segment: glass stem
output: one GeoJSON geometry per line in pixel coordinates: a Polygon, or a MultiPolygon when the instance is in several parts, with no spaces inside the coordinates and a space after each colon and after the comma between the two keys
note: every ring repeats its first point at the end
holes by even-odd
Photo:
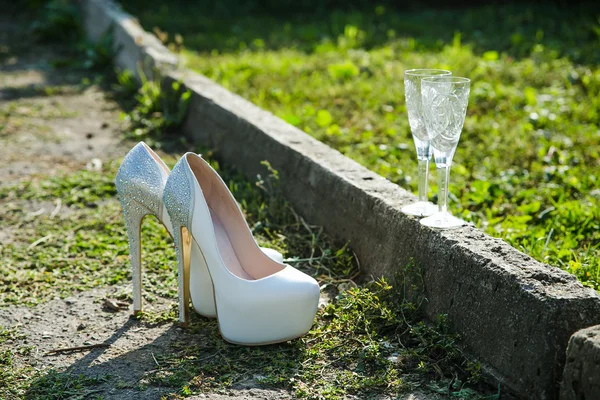
{"type": "Polygon", "coordinates": [[[437,165],[438,177],[439,180],[438,185],[438,204],[439,212],[442,212],[446,213],[448,209],[447,205],[448,203],[448,190],[450,170],[450,163],[445,164],[437,165]]]}
{"type": "Polygon", "coordinates": [[[429,158],[425,159],[418,159],[418,196],[419,202],[428,202],[428,182],[429,162],[429,158]]]}

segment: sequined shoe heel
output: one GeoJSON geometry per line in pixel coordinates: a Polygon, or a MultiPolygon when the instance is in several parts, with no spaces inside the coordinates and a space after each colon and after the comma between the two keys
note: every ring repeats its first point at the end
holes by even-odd
{"type": "Polygon", "coordinates": [[[137,315],[142,309],[141,274],[141,224],[144,217],[149,214],[153,214],[146,207],[134,200],[128,199],[122,199],[121,202],[126,226],[127,230],[129,247],[132,275],[133,291],[132,295],[133,299],[133,314],[137,315]]]}
{"type": "Polygon", "coordinates": [[[140,142],[125,157],[117,173],[115,183],[118,195],[122,208],[128,235],[133,285],[133,311],[136,315],[142,308],[141,261],[141,225],[143,218],[147,215],[154,215],[170,230],[170,220],[163,218],[162,192],[170,171],[161,160],[145,143],[140,142]]]}

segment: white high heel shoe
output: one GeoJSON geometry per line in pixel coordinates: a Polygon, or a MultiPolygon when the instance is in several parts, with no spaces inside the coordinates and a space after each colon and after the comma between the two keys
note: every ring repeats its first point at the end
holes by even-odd
{"type": "MultiPolygon", "coordinates": [[[[133,282],[133,301],[134,315],[142,310],[141,277],[141,249],[140,230],[142,219],[149,214],[155,215],[166,228],[170,235],[173,236],[171,221],[162,200],[164,186],[170,173],[169,169],[158,155],[144,142],[139,142],[125,157],[117,173],[115,183],[124,214],[128,234],[133,282]]],[[[193,245],[190,250],[190,258],[194,273],[192,284],[194,288],[192,299],[195,310],[200,314],[207,317],[216,317],[213,289],[209,273],[203,258],[197,245],[193,245]]],[[[262,248],[261,250],[269,257],[281,263],[283,258],[280,253],[272,249],[262,248]]]]}
{"type": "Polygon", "coordinates": [[[317,310],[320,290],[317,282],[311,277],[290,266],[274,261],[261,252],[254,239],[239,207],[226,185],[215,170],[198,155],[187,152],[177,163],[167,181],[163,196],[164,204],[171,218],[179,266],[179,318],[181,323],[188,323],[188,295],[194,296],[195,286],[191,284],[189,292],[186,285],[195,279],[194,265],[190,268],[190,248],[197,244],[208,268],[212,281],[220,331],[225,340],[236,344],[255,345],[267,344],[290,340],[306,333],[311,327],[317,310]]]}

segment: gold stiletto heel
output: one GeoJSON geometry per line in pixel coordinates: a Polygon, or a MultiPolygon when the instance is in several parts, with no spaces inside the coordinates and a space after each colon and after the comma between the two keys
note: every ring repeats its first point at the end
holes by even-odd
{"type": "Polygon", "coordinates": [[[188,231],[184,226],[174,223],[173,229],[178,265],[179,318],[179,325],[186,328],[189,324],[190,286],[190,267],[192,238],[188,231]]]}

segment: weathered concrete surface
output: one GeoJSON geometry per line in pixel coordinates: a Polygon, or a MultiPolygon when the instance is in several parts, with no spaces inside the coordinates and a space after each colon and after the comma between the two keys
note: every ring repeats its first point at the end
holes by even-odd
{"type": "Polygon", "coordinates": [[[569,343],[567,351],[567,356],[560,396],[561,400],[591,400],[600,399],[600,325],[584,329],[579,331],[572,336],[569,343]]]}
{"type": "Polygon", "coordinates": [[[425,307],[429,316],[447,313],[455,330],[461,334],[464,349],[483,364],[485,370],[512,391],[531,399],[554,399],[558,396],[568,338],[577,330],[600,323],[600,296],[592,290],[583,287],[573,276],[553,267],[541,264],[502,241],[491,237],[470,226],[447,232],[436,231],[419,225],[418,219],[400,214],[400,207],[415,200],[414,196],[299,130],[198,74],[183,70],[167,72],[167,79],[182,81],[193,93],[184,130],[189,137],[215,150],[222,159],[248,176],[265,173],[260,161],[268,160],[280,173],[283,192],[294,206],[311,222],[324,226],[328,233],[342,241],[349,241],[360,260],[365,276],[393,275],[413,260],[420,269],[427,300],[425,307]]]}

